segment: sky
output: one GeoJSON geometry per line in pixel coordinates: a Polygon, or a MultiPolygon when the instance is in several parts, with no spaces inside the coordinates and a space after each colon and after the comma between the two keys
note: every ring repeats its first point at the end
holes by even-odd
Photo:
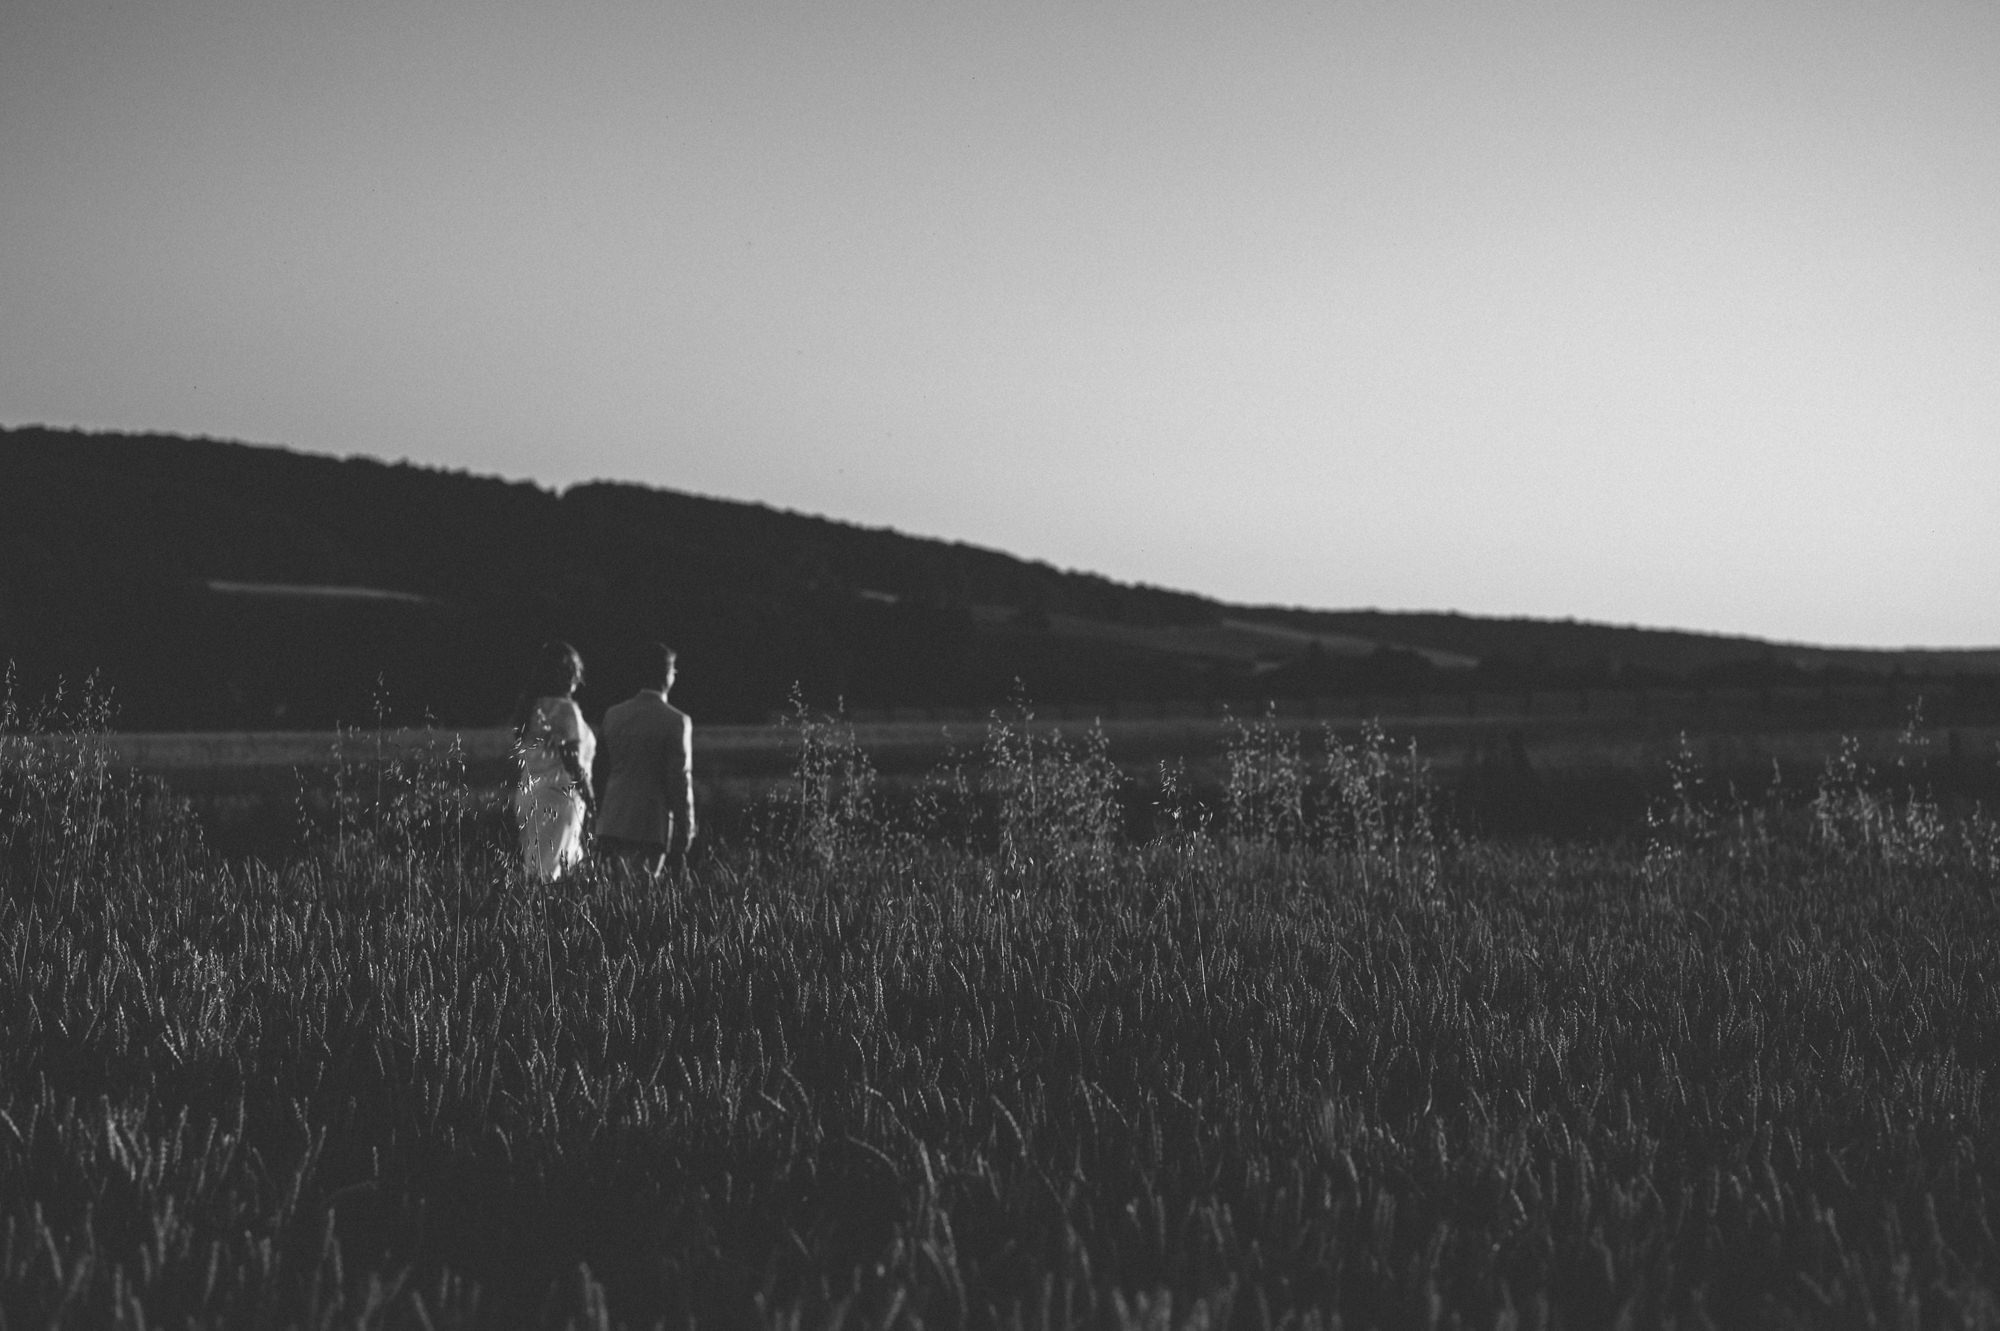
{"type": "Polygon", "coordinates": [[[6,1],[0,22],[0,423],[180,432],[540,480],[631,480],[970,542],[1110,576],[1251,602],[1580,618],[1848,645],[2000,645],[2000,7],[1981,0],[1525,3],[860,0],[564,0],[6,1]]]}

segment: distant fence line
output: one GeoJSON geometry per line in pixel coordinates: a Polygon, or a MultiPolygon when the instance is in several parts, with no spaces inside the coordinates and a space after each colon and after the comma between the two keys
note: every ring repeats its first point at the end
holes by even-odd
{"type": "MultiPolygon", "coordinates": [[[[1930,717],[1970,701],[1981,717],[2000,717],[2000,688],[1965,698],[1952,682],[1886,678],[1881,682],[1745,687],[1550,688],[1397,690],[1274,700],[1224,699],[1123,700],[1030,704],[1037,718],[1059,721],[1217,719],[1227,716],[1362,722],[1371,719],[1637,717],[1687,715],[1771,715],[1833,725],[1845,720],[1873,723],[1923,701],[1930,717]]],[[[905,707],[848,709],[846,716],[857,723],[980,723],[999,709],[905,707]]]]}
{"type": "MultiPolygon", "coordinates": [[[[1453,750],[1516,730],[1540,753],[1618,735],[1621,743],[1678,733],[1813,731],[1894,732],[1920,696],[1927,730],[1971,726],[1970,735],[2000,721],[1994,698],[1965,700],[1906,681],[1898,685],[1716,689],[1435,691],[1281,700],[1266,706],[1239,700],[1183,700],[1037,704],[1030,707],[1038,726],[1075,732],[1101,720],[1119,750],[1152,753],[1207,751],[1220,742],[1226,717],[1249,722],[1273,715],[1283,726],[1353,730],[1378,719],[1390,732],[1417,736],[1424,750],[1451,763],[1453,750]]],[[[347,729],[343,731],[119,732],[95,735],[0,735],[0,760],[28,749],[57,757],[91,751],[118,767],[165,775],[326,771],[337,766],[443,758],[454,751],[475,782],[501,780],[513,737],[508,727],[347,729]]],[[[946,749],[977,748],[998,708],[852,708],[843,715],[855,726],[857,741],[889,769],[923,766],[946,749]]],[[[697,775],[770,777],[788,771],[796,739],[775,714],[765,725],[696,724],[697,775]]]]}
{"type": "Polygon", "coordinates": [[[115,763],[142,771],[160,771],[186,768],[321,767],[336,761],[404,760],[424,754],[445,755],[455,742],[468,764],[504,759],[512,734],[505,728],[452,730],[447,728],[403,727],[392,729],[344,732],[314,731],[119,732],[75,735],[59,734],[0,737],[0,746],[20,746],[67,754],[87,749],[99,751],[115,763]]]}

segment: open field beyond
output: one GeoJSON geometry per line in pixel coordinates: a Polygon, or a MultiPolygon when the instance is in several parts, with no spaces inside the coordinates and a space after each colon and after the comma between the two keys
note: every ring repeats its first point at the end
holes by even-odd
{"type": "MultiPolygon", "coordinates": [[[[1915,697],[1894,706],[1877,690],[1860,699],[1803,699],[1764,707],[1751,694],[1474,694],[1447,710],[1413,710],[1437,699],[1383,698],[1370,710],[1324,703],[1241,717],[1218,708],[1147,716],[1154,709],[1068,706],[1008,721],[1036,734],[1077,740],[1099,732],[1139,824],[1156,800],[1165,767],[1212,803],[1227,785],[1229,745],[1252,724],[1297,737],[1306,754],[1356,739],[1374,727],[1397,749],[1409,746],[1460,819],[1492,833],[1598,836],[1635,827],[1671,782],[1673,765],[1693,763],[1713,782],[1747,800],[1762,799],[1774,784],[1807,789],[1848,745],[1857,758],[1918,773],[1941,798],[2000,796],[2000,724],[1980,714],[1931,725],[1915,697]]],[[[277,854],[295,842],[301,804],[322,806],[335,779],[366,785],[375,766],[423,761],[447,767],[471,787],[493,793],[507,782],[510,733],[503,728],[461,730],[387,727],[344,731],[92,735],[91,742],[117,766],[162,779],[193,804],[223,847],[277,854]]],[[[978,766],[987,758],[996,714],[911,711],[861,714],[845,723],[854,748],[888,792],[903,792],[978,766]]],[[[699,726],[696,788],[712,832],[740,834],[755,810],[793,779],[801,733],[795,722],[753,726],[699,726]]],[[[0,744],[65,743],[1,737],[0,744]]]]}

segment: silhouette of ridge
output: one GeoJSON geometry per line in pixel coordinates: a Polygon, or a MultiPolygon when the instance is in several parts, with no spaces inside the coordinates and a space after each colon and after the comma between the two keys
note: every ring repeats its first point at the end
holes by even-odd
{"type": "Polygon", "coordinates": [[[2000,673],[2000,652],[1868,652],[1785,646],[1751,639],[1558,621],[1231,605],[1201,596],[1070,571],[988,549],[671,490],[601,480],[556,490],[461,472],[206,439],[26,427],[0,430],[0,492],[16,497],[0,540],[0,658],[15,663],[17,696],[36,698],[94,673],[113,690],[121,724],[134,729],[307,728],[370,718],[381,697],[398,717],[484,725],[506,716],[534,645],[553,635],[576,643],[589,665],[585,704],[600,707],[637,683],[639,645],[663,637],[684,652],[679,701],[707,720],[759,720],[781,706],[795,683],[818,705],[992,708],[1020,683],[1038,701],[1215,701],[1432,686],[1473,673],[1500,683],[1684,679],[1766,682],[1813,672],[2000,673]]]}

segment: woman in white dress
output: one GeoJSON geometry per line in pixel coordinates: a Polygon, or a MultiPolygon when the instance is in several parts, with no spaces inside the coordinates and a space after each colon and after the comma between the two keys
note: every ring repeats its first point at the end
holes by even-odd
{"type": "Polygon", "coordinates": [[[573,647],[563,641],[545,643],[515,717],[515,756],[520,770],[513,801],[525,864],[531,876],[544,881],[556,879],[582,860],[585,822],[594,805],[590,774],[597,740],[572,697],[583,680],[583,662],[573,647]]]}

